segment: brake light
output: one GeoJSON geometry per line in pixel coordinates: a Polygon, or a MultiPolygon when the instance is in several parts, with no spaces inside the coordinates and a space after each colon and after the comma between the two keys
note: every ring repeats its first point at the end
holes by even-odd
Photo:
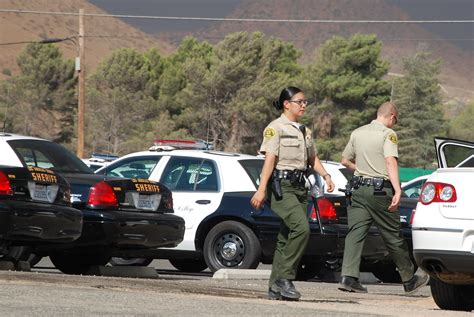
{"type": "Polygon", "coordinates": [[[449,184],[436,182],[426,182],[423,187],[418,201],[425,205],[436,202],[456,202],[457,198],[455,187],[449,184]]]}
{"type": "Polygon", "coordinates": [[[87,204],[91,206],[98,207],[103,207],[118,206],[118,202],[115,194],[112,187],[105,182],[106,181],[101,181],[95,185],[91,188],[87,204]]]}
{"type": "MultiPolygon", "coordinates": [[[[317,198],[317,202],[319,213],[322,221],[323,220],[336,220],[337,218],[337,214],[334,205],[329,199],[323,197],[318,199],[317,198]]],[[[317,216],[315,207],[313,206],[310,218],[314,221],[317,221],[317,216]]]]}
{"type": "Polygon", "coordinates": [[[0,195],[13,195],[13,190],[12,190],[10,182],[8,178],[4,173],[0,171],[0,195]]]}
{"type": "Polygon", "coordinates": [[[409,224],[410,225],[412,225],[415,215],[416,211],[416,209],[413,209],[410,217],[409,224]]]}
{"type": "Polygon", "coordinates": [[[163,203],[165,208],[168,209],[173,210],[173,201],[172,194],[169,195],[165,198],[163,203]]]}

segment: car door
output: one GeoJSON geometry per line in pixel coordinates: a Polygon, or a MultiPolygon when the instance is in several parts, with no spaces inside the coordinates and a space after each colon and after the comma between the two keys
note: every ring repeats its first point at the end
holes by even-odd
{"type": "Polygon", "coordinates": [[[183,241],[177,248],[184,250],[195,250],[195,236],[197,228],[202,220],[216,210],[220,204],[223,194],[221,188],[220,174],[218,171],[217,164],[212,160],[197,157],[175,156],[171,156],[168,161],[159,180],[173,192],[173,201],[175,214],[185,219],[185,233],[183,241]]]}
{"type": "Polygon", "coordinates": [[[472,206],[472,185],[474,174],[474,142],[461,141],[452,139],[435,138],[435,142],[438,159],[438,163],[441,168],[437,170],[437,178],[427,180],[436,182],[438,178],[453,186],[456,199],[454,203],[448,203],[438,204],[440,213],[445,217],[451,219],[458,219],[462,220],[469,219],[474,219],[474,214],[471,207],[467,208],[468,206],[472,206]]]}

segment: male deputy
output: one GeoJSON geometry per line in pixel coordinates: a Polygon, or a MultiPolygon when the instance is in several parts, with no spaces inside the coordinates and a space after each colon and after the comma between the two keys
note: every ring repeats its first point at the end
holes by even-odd
{"type": "Polygon", "coordinates": [[[401,195],[397,162],[398,154],[398,142],[397,135],[392,129],[397,122],[398,111],[395,103],[387,102],[378,107],[376,120],[353,131],[342,155],[342,164],[355,172],[352,182],[354,189],[352,196],[352,205],[348,207],[348,218],[349,232],[346,237],[340,285],[339,289],[343,291],[366,293],[367,289],[361,285],[359,279],[361,255],[365,239],[371,225],[375,222],[390,254],[399,271],[405,292],[411,293],[427,283],[428,275],[420,276],[414,274],[414,268],[405,242],[400,235],[400,217],[398,208],[401,195]]]}

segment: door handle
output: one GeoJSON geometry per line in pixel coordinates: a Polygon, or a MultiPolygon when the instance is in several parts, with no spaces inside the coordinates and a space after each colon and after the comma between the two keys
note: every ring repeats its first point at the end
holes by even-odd
{"type": "Polygon", "coordinates": [[[206,204],[210,204],[212,202],[209,200],[197,200],[196,203],[199,204],[204,204],[202,205],[206,204]]]}

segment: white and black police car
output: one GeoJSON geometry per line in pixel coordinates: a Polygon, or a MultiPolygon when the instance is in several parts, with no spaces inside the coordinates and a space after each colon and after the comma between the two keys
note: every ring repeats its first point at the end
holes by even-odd
{"type": "MultiPolygon", "coordinates": [[[[159,248],[160,255],[153,258],[169,259],[172,265],[181,271],[198,272],[208,268],[214,272],[221,268],[255,268],[261,263],[271,263],[281,221],[266,204],[262,210],[254,210],[250,204],[250,199],[258,187],[260,174],[265,159],[258,156],[215,151],[204,141],[173,140],[157,140],[149,150],[126,155],[112,162],[106,167],[99,169],[95,173],[111,176],[148,178],[164,184],[172,191],[175,213],[185,219],[185,233],[183,241],[176,248],[159,248]]],[[[310,246],[305,257],[319,263],[302,266],[306,268],[305,278],[310,278],[316,275],[326,259],[338,251],[337,257],[342,257],[341,243],[338,232],[340,227],[345,231],[345,226],[330,226],[338,220],[337,210],[345,197],[339,193],[335,193],[336,202],[323,198],[318,199],[317,210],[309,203],[308,214],[311,231],[310,246]],[[331,227],[327,235],[318,223],[325,223],[326,228],[331,227]]],[[[112,265],[148,265],[152,259],[141,258],[137,259],[113,258],[112,265]]],[[[339,170],[343,165],[332,163],[323,163],[334,178],[342,177],[340,187],[344,187],[347,181],[346,176],[339,170]]]]}

